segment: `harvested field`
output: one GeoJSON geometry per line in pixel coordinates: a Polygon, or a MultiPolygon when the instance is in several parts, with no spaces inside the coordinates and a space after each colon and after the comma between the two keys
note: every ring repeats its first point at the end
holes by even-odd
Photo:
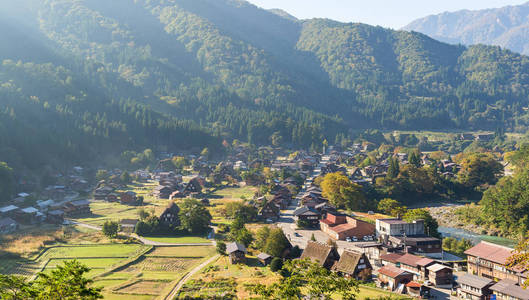
{"type": "Polygon", "coordinates": [[[168,257],[164,258],[154,257],[146,257],[136,264],[130,266],[123,271],[129,272],[148,271],[163,271],[182,272],[186,270],[199,262],[202,259],[186,258],[174,258],[168,257]]]}
{"type": "Polygon", "coordinates": [[[160,291],[164,290],[171,281],[151,281],[141,280],[117,289],[114,292],[127,294],[144,295],[152,295],[154,296],[159,295],[160,291]]]}
{"type": "Polygon", "coordinates": [[[174,247],[170,246],[159,246],[161,247],[156,247],[153,251],[145,256],[152,257],[205,257],[210,256],[215,254],[215,249],[210,246],[178,246],[174,247]]]}

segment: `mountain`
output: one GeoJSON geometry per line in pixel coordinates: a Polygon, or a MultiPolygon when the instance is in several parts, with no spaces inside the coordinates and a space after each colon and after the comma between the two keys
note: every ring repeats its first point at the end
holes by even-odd
{"type": "Polygon", "coordinates": [[[75,163],[115,155],[127,150],[139,151],[148,148],[159,151],[177,151],[208,146],[219,150],[222,141],[237,139],[257,144],[269,144],[272,135],[284,145],[307,148],[319,146],[324,139],[339,142],[357,131],[368,128],[391,129],[497,129],[524,131],[528,128],[529,59],[525,56],[490,46],[455,46],[437,41],[423,34],[392,30],[360,24],[342,23],[324,19],[296,20],[283,13],[271,12],[239,0],[10,0],[2,4],[0,23],[5,30],[0,31],[0,108],[0,156],[11,164],[38,166],[50,161],[75,163]],[[39,143],[46,145],[42,154],[30,156],[39,143]]]}
{"type": "Polygon", "coordinates": [[[455,44],[459,43],[467,45],[477,44],[496,45],[520,53],[527,55],[529,54],[529,2],[524,4],[516,6],[508,6],[500,8],[470,11],[472,10],[464,10],[453,12],[448,12],[419,19],[411,23],[403,28],[404,30],[421,32],[439,40],[455,44]]]}

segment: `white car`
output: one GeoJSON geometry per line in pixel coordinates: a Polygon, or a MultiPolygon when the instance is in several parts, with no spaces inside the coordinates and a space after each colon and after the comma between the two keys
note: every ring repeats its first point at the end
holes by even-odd
{"type": "Polygon", "coordinates": [[[346,239],[344,239],[348,242],[352,242],[352,239],[350,237],[346,237],[346,239]]]}

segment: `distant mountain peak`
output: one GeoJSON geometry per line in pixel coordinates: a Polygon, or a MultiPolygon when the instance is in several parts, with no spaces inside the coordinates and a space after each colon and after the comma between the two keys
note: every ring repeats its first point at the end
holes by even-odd
{"type": "Polygon", "coordinates": [[[268,9],[268,11],[284,18],[288,19],[292,21],[299,21],[297,18],[285,11],[281,9],[275,8],[271,9],[268,9]]]}
{"type": "Polygon", "coordinates": [[[529,55],[529,1],[523,4],[507,6],[499,8],[492,8],[480,10],[462,10],[454,12],[447,12],[418,19],[403,28],[404,30],[421,32],[439,40],[450,43],[459,43],[467,45],[478,44],[497,45],[524,54],[529,55]]]}

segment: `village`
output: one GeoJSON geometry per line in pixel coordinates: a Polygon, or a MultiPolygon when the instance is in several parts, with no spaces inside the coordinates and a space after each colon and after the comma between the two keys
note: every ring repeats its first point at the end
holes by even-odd
{"type": "MultiPolygon", "coordinates": [[[[109,224],[116,223],[116,233],[103,246],[124,243],[138,244],[138,248],[117,260],[96,267],[95,278],[106,288],[106,298],[115,299],[125,295],[138,299],[166,298],[202,295],[211,296],[221,292],[212,288],[200,287],[199,281],[227,279],[218,266],[248,268],[244,278],[230,273],[236,282],[225,283],[234,296],[245,297],[243,283],[253,282],[251,269],[273,281],[278,275],[268,270],[274,259],[307,259],[343,276],[356,279],[364,285],[359,298],[371,297],[488,299],[493,295],[500,299],[529,299],[529,293],[522,287],[528,270],[508,266],[508,260],[514,249],[482,241],[474,245],[458,256],[443,249],[443,240],[432,232],[424,219],[404,220],[402,213],[392,214],[373,205],[363,207],[341,206],[326,198],[322,182],[327,174],[340,174],[358,188],[369,189],[381,178],[387,178],[396,164],[402,168],[414,164],[420,166],[435,165],[442,178],[455,178],[461,167],[448,156],[441,159],[394,148],[373,154],[379,145],[372,143],[355,143],[348,147],[323,145],[323,154],[268,147],[252,148],[245,145],[234,145],[227,157],[221,160],[210,159],[206,150],[201,155],[160,153],[155,167],[130,171],[118,169],[97,171],[96,179],[85,177],[84,167],[75,167],[66,174],[57,174],[57,184],[33,193],[22,192],[8,205],[0,207],[0,234],[11,235],[36,227],[51,228],[70,227],[96,235],[109,224]],[[136,268],[145,260],[159,258],[154,253],[167,253],[162,256],[182,263],[180,247],[205,253],[199,258],[187,259],[184,267],[161,267],[163,271],[149,266],[138,269],[161,273],[151,278],[125,276],[124,269],[136,268]],[[286,240],[275,253],[267,253],[271,247],[258,243],[261,232],[278,229],[286,240]],[[187,214],[192,216],[184,220],[182,210],[191,207],[187,214]]],[[[22,272],[26,276],[33,276],[36,271],[54,269],[51,260],[64,258],[51,256],[47,262],[35,260],[35,270],[22,272]]],[[[17,272],[25,267],[19,258],[0,268],[1,272],[17,272]]],[[[460,139],[491,140],[493,135],[461,135],[460,139]]],[[[38,250],[44,253],[54,250],[45,247],[38,250]]],[[[63,242],[62,247],[80,247],[63,242]]],[[[397,138],[405,140],[410,137],[401,135],[397,138]]],[[[84,256],[90,268],[92,261],[84,256]]]]}

